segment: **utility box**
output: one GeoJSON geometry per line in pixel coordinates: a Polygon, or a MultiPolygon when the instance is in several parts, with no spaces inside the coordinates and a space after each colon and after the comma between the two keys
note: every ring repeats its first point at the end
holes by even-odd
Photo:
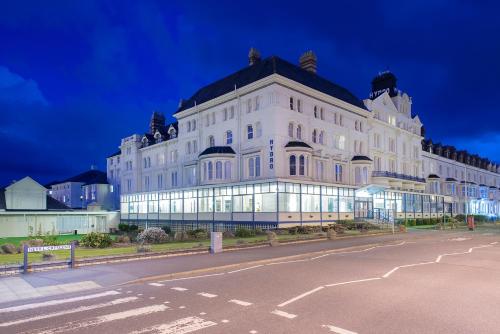
{"type": "Polygon", "coordinates": [[[213,254],[219,253],[222,252],[222,232],[211,232],[211,238],[210,253],[213,254]]]}

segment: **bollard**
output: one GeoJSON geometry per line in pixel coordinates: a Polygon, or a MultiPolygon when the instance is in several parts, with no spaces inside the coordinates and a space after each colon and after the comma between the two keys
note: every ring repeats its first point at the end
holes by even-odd
{"type": "Polygon", "coordinates": [[[24,258],[23,269],[24,274],[27,274],[28,272],[28,245],[26,244],[24,244],[23,251],[24,258]]]}
{"type": "Polygon", "coordinates": [[[210,253],[213,254],[219,253],[222,252],[222,232],[211,232],[211,240],[210,253]]]}
{"type": "Polygon", "coordinates": [[[71,242],[70,257],[70,268],[74,269],[76,267],[75,260],[75,241],[71,242]]]}

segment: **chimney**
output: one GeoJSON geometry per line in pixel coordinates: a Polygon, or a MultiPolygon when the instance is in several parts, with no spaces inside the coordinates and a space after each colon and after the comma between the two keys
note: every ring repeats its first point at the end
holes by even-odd
{"type": "Polygon", "coordinates": [[[306,52],[302,54],[299,60],[300,67],[312,73],[316,74],[317,72],[317,57],[313,51],[306,51],[306,52]]]}
{"type": "Polygon", "coordinates": [[[165,126],[165,116],[161,113],[157,112],[153,112],[150,123],[150,134],[154,135],[155,133],[160,127],[165,126]]]}
{"type": "Polygon", "coordinates": [[[261,56],[259,51],[256,49],[252,47],[249,52],[248,56],[249,60],[249,64],[250,66],[253,65],[261,60],[261,56]]]}

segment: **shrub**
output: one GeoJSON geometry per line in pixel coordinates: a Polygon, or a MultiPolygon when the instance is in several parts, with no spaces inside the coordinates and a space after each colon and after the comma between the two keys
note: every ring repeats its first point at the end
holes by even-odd
{"type": "Polygon", "coordinates": [[[194,230],[187,230],[186,232],[189,239],[193,239],[198,240],[207,239],[208,237],[208,233],[206,230],[202,229],[196,229],[194,230]]]}
{"type": "Polygon", "coordinates": [[[255,230],[253,230],[241,227],[238,227],[235,232],[235,236],[239,238],[246,238],[255,236],[255,230]]]}
{"type": "Polygon", "coordinates": [[[129,225],[124,223],[119,223],[118,225],[118,229],[123,232],[128,232],[129,230],[129,225]]]}
{"type": "Polygon", "coordinates": [[[151,252],[152,250],[151,246],[147,245],[144,245],[142,244],[137,247],[137,251],[138,253],[142,253],[151,252]]]}
{"type": "Polygon", "coordinates": [[[99,233],[95,232],[91,232],[91,233],[84,235],[81,239],[81,244],[86,247],[97,248],[104,248],[109,247],[111,246],[113,241],[112,241],[111,237],[107,234],[99,233]]]}
{"type": "Polygon", "coordinates": [[[43,245],[43,240],[41,239],[28,239],[30,240],[25,240],[20,243],[21,248],[24,248],[24,245],[26,245],[29,247],[38,247],[43,245]]]}
{"type": "Polygon", "coordinates": [[[128,226],[130,232],[131,231],[137,231],[139,228],[139,226],[134,224],[132,224],[128,226]]]}
{"type": "Polygon", "coordinates": [[[129,236],[125,235],[122,235],[118,236],[115,240],[116,242],[121,243],[130,243],[131,241],[129,236]]]}
{"type": "Polygon", "coordinates": [[[161,228],[166,234],[170,235],[171,233],[172,232],[170,227],[166,225],[164,226],[161,227],[161,228]]]}
{"type": "Polygon", "coordinates": [[[40,239],[43,240],[43,245],[48,246],[52,246],[59,245],[60,243],[57,239],[57,235],[46,235],[44,236],[40,236],[40,239]]]}
{"type": "Polygon", "coordinates": [[[163,243],[168,241],[168,236],[163,229],[156,227],[151,227],[153,228],[148,228],[146,229],[137,236],[137,241],[142,244],[142,243],[153,244],[163,243]]]}
{"type": "Polygon", "coordinates": [[[0,248],[1,249],[3,253],[8,254],[13,254],[17,253],[17,248],[12,244],[6,243],[1,245],[0,248]]]}
{"type": "Polygon", "coordinates": [[[47,252],[43,252],[42,255],[42,261],[52,261],[56,259],[56,257],[53,253],[47,252]]]}

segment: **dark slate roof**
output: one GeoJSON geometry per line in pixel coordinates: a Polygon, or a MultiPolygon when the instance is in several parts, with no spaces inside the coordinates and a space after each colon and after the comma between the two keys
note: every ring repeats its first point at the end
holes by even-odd
{"type": "Polygon", "coordinates": [[[447,180],[445,181],[450,182],[454,182],[458,181],[454,178],[449,177],[445,179],[447,180]]]}
{"type": "Polygon", "coordinates": [[[198,155],[200,156],[212,154],[235,154],[235,151],[229,146],[214,146],[206,149],[198,155]]]}
{"type": "Polygon", "coordinates": [[[91,170],[84,172],[73,177],[67,179],[60,182],[58,183],[75,182],[84,183],[84,185],[93,184],[107,184],[108,182],[106,173],[98,170],[91,170]]]}
{"type": "Polygon", "coordinates": [[[440,179],[440,177],[438,175],[434,174],[429,174],[428,177],[430,179],[440,179]]]}
{"type": "Polygon", "coordinates": [[[483,184],[478,185],[481,187],[487,187],[487,185],[483,184]]]}
{"type": "MultiPolygon", "coordinates": [[[[468,181],[467,182],[467,184],[476,185],[478,185],[474,182],[468,181]]],[[[459,182],[462,184],[465,184],[466,182],[464,181],[459,182]]]]}
{"type": "Polygon", "coordinates": [[[354,157],[350,160],[353,161],[372,161],[372,159],[370,159],[370,158],[366,156],[356,155],[357,156],[352,156],[354,157]]]}
{"type": "Polygon", "coordinates": [[[493,186],[488,187],[491,189],[497,189],[497,187],[493,186]]]}
{"type": "Polygon", "coordinates": [[[306,143],[301,141],[290,141],[284,146],[287,147],[298,147],[311,148],[312,150],[312,147],[306,143]]]}
{"type": "Polygon", "coordinates": [[[366,110],[364,103],[348,90],[334,83],[315,74],[303,69],[299,66],[288,62],[276,56],[272,56],[263,60],[259,61],[252,65],[244,68],[226,77],[208,85],[197,91],[191,98],[186,101],[182,101],[176,113],[193,107],[197,104],[203,103],[228,93],[232,91],[236,88],[240,88],[259,80],[274,74],[278,74],[287,78],[353,105],[366,110]]]}
{"type": "MultiPolygon", "coordinates": [[[[60,202],[48,195],[47,194],[46,199],[47,210],[71,210],[71,208],[70,208],[61,202],[60,202]]],[[[6,210],[5,189],[6,188],[0,188],[0,210],[6,210]]],[[[46,211],[44,210],[7,210],[10,211],[46,211]]]]}
{"type": "Polygon", "coordinates": [[[121,150],[118,150],[118,151],[108,156],[107,158],[110,158],[116,156],[121,155],[121,150]]]}

